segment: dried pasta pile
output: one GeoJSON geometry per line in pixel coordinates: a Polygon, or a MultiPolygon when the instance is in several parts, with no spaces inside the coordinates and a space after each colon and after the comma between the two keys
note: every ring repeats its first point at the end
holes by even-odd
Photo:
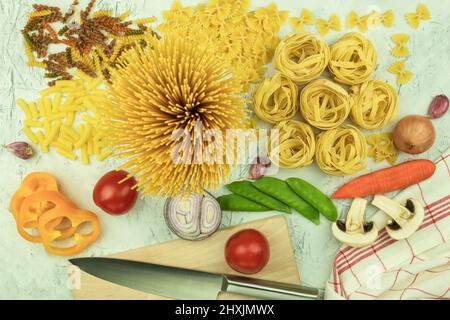
{"type": "Polygon", "coordinates": [[[159,41],[155,38],[146,48],[136,47],[123,54],[119,60],[118,69],[112,72],[112,83],[108,89],[109,99],[100,108],[100,127],[112,149],[118,157],[125,158],[125,164],[121,167],[137,178],[138,189],[142,195],[176,196],[180,193],[201,193],[205,188],[214,189],[218,187],[220,180],[227,178],[230,171],[230,166],[223,157],[232,150],[226,150],[224,138],[226,130],[244,128],[248,120],[245,101],[242,97],[239,84],[229,71],[229,66],[217,57],[214,50],[200,49],[193,43],[183,38],[166,35],[159,41]],[[214,136],[214,141],[208,140],[207,135],[212,129],[223,136],[214,136]]]}
{"type": "Polygon", "coordinates": [[[398,101],[397,92],[388,84],[379,80],[370,80],[377,65],[377,55],[374,47],[370,41],[360,34],[352,32],[345,35],[330,48],[324,41],[309,33],[299,33],[292,35],[281,41],[275,52],[274,62],[277,73],[261,82],[253,94],[253,109],[256,115],[264,121],[274,124],[274,128],[280,131],[280,146],[273,151],[272,159],[277,159],[280,167],[297,168],[311,164],[314,156],[320,168],[326,173],[339,176],[357,173],[365,168],[368,157],[366,138],[358,128],[351,126],[340,127],[349,118],[362,128],[371,130],[383,128],[393,121],[398,111],[398,101]],[[318,79],[324,72],[327,67],[334,81],[327,79],[318,79]],[[308,124],[298,121],[292,120],[296,115],[294,110],[299,110],[302,117],[308,124]],[[304,85],[297,101],[292,99],[299,85],[304,85]],[[314,132],[310,126],[326,132],[320,133],[316,143],[314,132]],[[273,79],[286,79],[283,85],[273,79]]]}
{"type": "Polygon", "coordinates": [[[76,160],[79,156],[84,164],[89,164],[91,156],[95,156],[98,161],[103,161],[112,153],[106,146],[103,134],[96,130],[98,110],[97,106],[105,101],[106,97],[105,91],[99,88],[104,80],[101,76],[95,80],[79,71],[75,74],[77,79],[56,81],[55,86],[42,90],[37,101],[27,103],[23,99],[18,99],[17,103],[22,109],[25,115],[23,131],[33,144],[39,145],[42,152],[47,154],[52,147],[61,155],[70,160],[76,160]]]}
{"type": "Polygon", "coordinates": [[[78,9],[78,1],[75,0],[70,8],[63,14],[60,8],[37,4],[33,5],[34,11],[28,14],[28,21],[22,32],[25,40],[24,45],[28,60],[28,64],[33,67],[39,67],[47,70],[45,77],[53,80],[48,85],[53,86],[57,80],[68,80],[72,79],[71,69],[78,69],[92,77],[102,76],[109,80],[110,72],[122,52],[137,44],[145,45],[144,40],[155,34],[148,24],[156,21],[155,17],[135,20],[127,20],[131,13],[127,11],[116,17],[109,11],[93,11],[96,0],[91,0],[84,10],[78,9]]]}
{"type": "Polygon", "coordinates": [[[240,82],[243,91],[247,91],[249,84],[259,81],[265,74],[265,65],[272,60],[274,51],[280,40],[276,34],[287,20],[288,12],[278,10],[275,4],[259,8],[254,11],[249,11],[249,0],[210,0],[194,7],[183,7],[179,1],[175,1],[171,9],[163,13],[163,21],[157,28],[162,34],[173,34],[180,38],[186,39],[200,47],[214,48],[220,58],[232,66],[233,73],[240,82]]]}

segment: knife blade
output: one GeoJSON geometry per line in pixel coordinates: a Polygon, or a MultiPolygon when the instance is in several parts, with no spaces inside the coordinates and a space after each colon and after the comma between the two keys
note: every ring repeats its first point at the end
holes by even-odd
{"type": "Polygon", "coordinates": [[[107,258],[80,258],[70,260],[71,263],[87,273],[101,279],[136,290],[164,297],[180,300],[215,300],[220,293],[224,292],[250,296],[261,299],[318,299],[322,298],[322,292],[318,289],[280,283],[226,275],[217,274],[135,261],[107,258]]]}

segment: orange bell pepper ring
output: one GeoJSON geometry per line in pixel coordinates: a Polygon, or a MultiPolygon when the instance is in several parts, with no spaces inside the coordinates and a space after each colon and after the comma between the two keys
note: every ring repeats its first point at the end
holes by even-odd
{"type": "MultiPolygon", "coordinates": [[[[75,204],[68,200],[60,193],[56,191],[45,190],[33,193],[26,198],[24,200],[22,204],[16,221],[19,234],[25,239],[31,242],[38,243],[42,242],[42,238],[40,234],[36,235],[27,232],[25,229],[38,229],[38,223],[42,216],[51,210],[63,206],[76,208],[75,204]]],[[[75,230],[74,230],[72,226],[69,226],[64,229],[60,230],[62,239],[71,237],[75,230]]],[[[62,216],[61,219],[53,219],[50,224],[53,229],[57,228],[63,221],[62,216]]]]}
{"type": "Polygon", "coordinates": [[[58,191],[58,187],[56,179],[51,175],[47,173],[43,172],[36,172],[30,174],[26,176],[18,190],[16,191],[11,200],[10,204],[10,208],[13,215],[16,220],[17,220],[21,205],[26,198],[33,193],[40,191],[47,190],[58,191]]]}
{"type": "Polygon", "coordinates": [[[89,211],[78,209],[68,205],[62,205],[56,207],[45,213],[39,220],[39,229],[44,247],[48,253],[60,256],[72,256],[78,254],[93,242],[98,239],[101,231],[100,227],[100,223],[97,215],[89,211]],[[63,236],[63,232],[54,228],[51,223],[60,218],[69,220],[72,227],[75,230],[72,235],[75,241],[75,244],[69,247],[65,247],[55,246],[54,242],[58,240],[63,236]],[[91,230],[87,231],[83,230],[86,224],[90,224],[91,230]]]}

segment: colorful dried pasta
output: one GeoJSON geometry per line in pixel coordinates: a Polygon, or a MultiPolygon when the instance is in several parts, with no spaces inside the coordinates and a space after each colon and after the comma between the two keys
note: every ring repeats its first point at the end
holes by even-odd
{"type": "Polygon", "coordinates": [[[347,126],[342,128],[338,128],[321,133],[318,137],[316,145],[316,160],[321,170],[328,174],[336,176],[343,176],[355,174],[365,169],[367,161],[367,144],[366,139],[362,133],[356,128],[352,126],[347,126]]]}
{"type": "Polygon", "coordinates": [[[339,85],[327,79],[319,79],[308,84],[302,91],[300,95],[300,110],[303,117],[310,125],[322,130],[328,130],[333,129],[339,126],[348,118],[351,107],[351,102],[349,94],[339,85]]]}
{"type": "Polygon", "coordinates": [[[310,34],[306,33],[300,33],[289,36],[282,41],[280,43],[276,49],[274,58],[275,64],[275,68],[281,73],[297,83],[302,84],[307,83],[321,75],[328,65],[330,57],[330,50],[328,46],[325,42],[310,34]]]}
{"type": "Polygon", "coordinates": [[[298,90],[296,84],[286,77],[278,73],[275,76],[267,78],[258,86],[253,95],[253,109],[257,116],[262,120],[269,123],[275,123],[293,118],[298,110],[298,90]]]}
{"type": "Polygon", "coordinates": [[[396,91],[387,83],[379,80],[371,80],[359,85],[353,86],[351,89],[351,96],[353,100],[353,105],[350,114],[352,120],[361,127],[365,129],[372,130],[384,128],[387,125],[394,120],[398,112],[398,96],[396,91]]]}
{"type": "Polygon", "coordinates": [[[277,154],[279,165],[286,168],[300,168],[311,164],[313,160],[315,152],[315,138],[313,130],[308,124],[294,120],[288,120],[281,122],[274,127],[275,130],[279,130],[279,146],[273,151],[277,154]]]}
{"type": "Polygon", "coordinates": [[[377,56],[376,51],[372,43],[367,39],[358,33],[349,33],[345,35],[331,47],[331,51],[329,69],[336,81],[348,85],[353,85],[362,83],[369,79],[377,65],[377,56]]]}

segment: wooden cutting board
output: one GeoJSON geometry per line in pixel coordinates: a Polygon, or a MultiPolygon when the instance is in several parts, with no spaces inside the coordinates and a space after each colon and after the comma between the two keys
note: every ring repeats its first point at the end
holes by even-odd
{"type": "MultiPolygon", "coordinates": [[[[240,275],[231,269],[224,260],[224,247],[229,237],[236,232],[243,229],[252,228],[259,230],[266,236],[270,244],[271,255],[268,265],[259,273],[250,277],[293,284],[300,284],[300,279],[287,225],[287,219],[283,216],[277,216],[267,219],[259,220],[222,230],[214,234],[211,238],[198,242],[194,242],[182,240],[176,240],[112,255],[111,257],[152,263],[223,274],[240,275]]],[[[74,298],[80,300],[116,299],[129,300],[153,300],[165,298],[130,289],[99,279],[88,274],[81,272],[81,288],[73,291],[74,298]]],[[[219,299],[245,299],[246,297],[229,294],[220,295],[219,299]]]]}

